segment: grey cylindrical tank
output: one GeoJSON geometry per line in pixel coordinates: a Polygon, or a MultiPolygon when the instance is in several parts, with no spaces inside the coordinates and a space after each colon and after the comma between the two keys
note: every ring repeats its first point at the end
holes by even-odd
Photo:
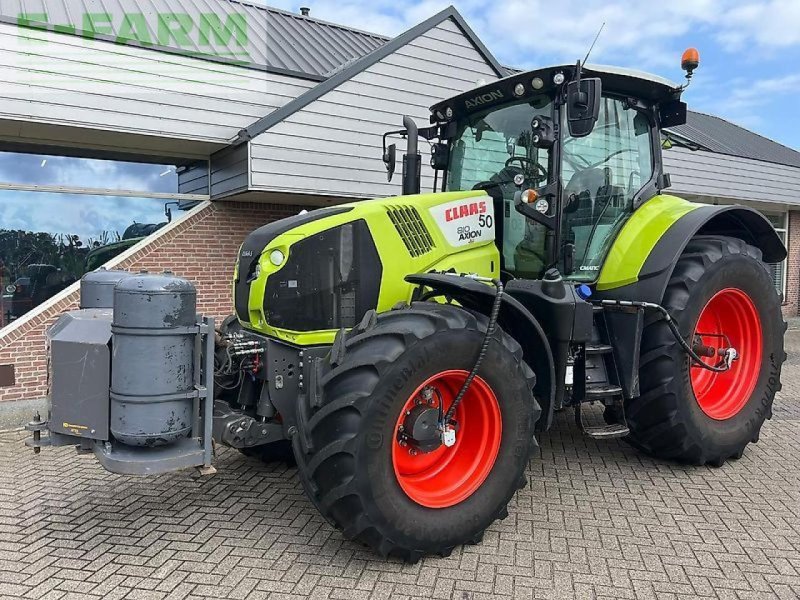
{"type": "Polygon", "coordinates": [[[196,291],[192,283],[167,273],[132,275],[120,281],[114,289],[113,345],[110,426],[113,436],[122,443],[135,446],[157,446],[169,444],[189,435],[192,423],[196,318],[196,291]]]}
{"type": "Polygon", "coordinates": [[[80,289],[80,309],[93,308],[113,308],[113,294],[114,288],[119,281],[131,275],[129,271],[115,270],[108,270],[101,268],[87,273],[81,278],[80,289]]]}

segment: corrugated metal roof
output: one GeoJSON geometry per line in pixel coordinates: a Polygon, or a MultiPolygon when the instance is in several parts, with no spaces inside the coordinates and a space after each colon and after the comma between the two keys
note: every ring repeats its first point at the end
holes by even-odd
{"type": "Polygon", "coordinates": [[[95,30],[95,38],[209,59],[321,80],[343,65],[370,53],[387,42],[388,38],[292,13],[238,0],[0,0],[0,20],[16,24],[27,15],[30,26],[90,37],[95,30]],[[98,15],[109,15],[110,19],[98,15]]]}
{"type": "Polygon", "coordinates": [[[687,116],[687,123],[667,130],[677,136],[713,152],[796,167],[800,168],[800,152],[718,117],[697,112],[690,111],[687,116]]]}

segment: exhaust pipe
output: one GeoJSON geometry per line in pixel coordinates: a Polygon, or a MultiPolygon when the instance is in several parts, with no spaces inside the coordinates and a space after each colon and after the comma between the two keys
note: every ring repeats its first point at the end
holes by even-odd
{"type": "Polygon", "coordinates": [[[407,133],[407,146],[406,153],[403,159],[402,186],[402,191],[403,195],[411,195],[420,193],[421,185],[421,157],[418,151],[418,127],[412,118],[408,116],[403,116],[403,125],[407,133]]]}

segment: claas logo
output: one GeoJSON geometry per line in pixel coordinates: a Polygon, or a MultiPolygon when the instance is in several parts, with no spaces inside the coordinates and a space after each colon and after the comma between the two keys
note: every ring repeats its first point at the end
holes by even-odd
{"type": "Polygon", "coordinates": [[[487,211],[487,206],[486,201],[481,201],[479,202],[473,202],[446,209],[445,214],[445,221],[448,222],[475,215],[485,214],[487,211]]]}

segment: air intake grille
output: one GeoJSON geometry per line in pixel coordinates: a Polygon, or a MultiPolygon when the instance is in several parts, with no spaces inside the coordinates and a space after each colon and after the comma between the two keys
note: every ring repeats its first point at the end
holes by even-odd
{"type": "Polygon", "coordinates": [[[407,249],[412,257],[417,257],[431,251],[435,246],[432,238],[429,232],[425,226],[416,208],[407,206],[400,206],[387,209],[389,217],[397,230],[407,249]]]}

